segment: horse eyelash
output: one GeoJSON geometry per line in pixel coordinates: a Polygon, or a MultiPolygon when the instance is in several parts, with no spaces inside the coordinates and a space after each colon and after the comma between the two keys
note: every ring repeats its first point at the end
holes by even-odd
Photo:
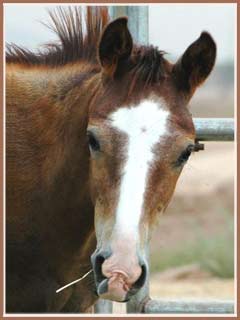
{"type": "Polygon", "coordinates": [[[192,145],[190,145],[183,151],[182,152],[178,158],[174,163],[175,168],[176,167],[179,167],[183,165],[185,163],[186,163],[192,153],[194,152],[195,146],[193,143],[192,145]]]}
{"type": "Polygon", "coordinates": [[[95,136],[91,131],[88,131],[87,134],[88,139],[88,143],[90,147],[93,151],[100,151],[101,147],[100,148],[100,144],[98,140],[95,136]]]}

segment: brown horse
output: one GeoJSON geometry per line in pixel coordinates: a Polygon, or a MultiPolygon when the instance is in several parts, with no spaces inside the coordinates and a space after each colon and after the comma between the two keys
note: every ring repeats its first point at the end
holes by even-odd
{"type": "Polygon", "coordinates": [[[119,18],[109,23],[106,7],[88,7],[86,17],[86,36],[82,31],[81,10],[74,8],[50,13],[53,29],[59,37],[59,43],[52,43],[36,54],[13,44],[7,48],[7,70],[6,179],[7,183],[6,200],[6,312],[86,312],[98,297],[118,301],[126,301],[144,285],[148,271],[145,253],[145,247],[150,238],[151,230],[161,212],[165,210],[173,193],[177,180],[188,158],[195,148],[195,133],[191,115],[187,105],[195,90],[208,76],[214,65],[217,47],[208,32],[203,32],[197,40],[190,45],[176,64],[168,63],[161,51],[151,46],[135,46],[127,26],[127,17],[119,18]],[[58,293],[58,288],[84,275],[92,268],[93,272],[80,282],[58,293]]]}

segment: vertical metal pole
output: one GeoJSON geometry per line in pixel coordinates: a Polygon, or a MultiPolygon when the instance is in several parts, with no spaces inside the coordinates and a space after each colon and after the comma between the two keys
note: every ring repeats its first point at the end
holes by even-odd
{"type": "MultiPolygon", "coordinates": [[[[94,306],[94,313],[99,314],[108,314],[112,313],[113,309],[113,305],[112,301],[105,300],[101,299],[100,298],[94,306]]],[[[109,6],[109,13],[111,18],[114,19],[121,16],[126,16],[127,14],[126,7],[124,6],[109,6]]]]}
{"type": "Polygon", "coordinates": [[[135,43],[146,45],[148,44],[149,27],[148,20],[148,6],[128,6],[127,9],[127,14],[129,18],[129,22],[128,24],[135,43]]]}
{"type": "MultiPolygon", "coordinates": [[[[149,35],[148,10],[148,6],[112,6],[108,8],[112,19],[122,16],[128,16],[128,26],[134,41],[137,44],[148,45],[149,35]]],[[[149,274],[146,279],[146,283],[142,289],[134,296],[131,299],[127,304],[127,313],[137,313],[141,312],[141,303],[149,297],[149,274]]],[[[146,247],[146,259],[149,264],[149,243],[146,247]]]]}
{"type": "MultiPolygon", "coordinates": [[[[132,36],[135,43],[144,45],[148,45],[148,34],[149,30],[148,25],[148,6],[109,6],[109,13],[112,19],[123,16],[128,16],[128,26],[132,36]]],[[[147,277],[145,286],[127,303],[127,313],[139,313],[141,304],[149,295],[149,278],[147,277]]],[[[112,313],[113,305],[111,301],[103,300],[100,299],[95,305],[94,309],[95,313],[105,313],[107,314],[112,313]]],[[[147,262],[149,262],[149,248],[147,244],[146,251],[147,262]]]]}
{"type": "Polygon", "coordinates": [[[148,44],[149,25],[148,22],[148,6],[110,6],[109,9],[110,15],[112,19],[122,16],[128,16],[128,23],[129,29],[131,33],[135,43],[146,45],[148,44]]]}
{"type": "Polygon", "coordinates": [[[127,6],[109,6],[109,8],[108,6],[109,12],[111,19],[115,19],[122,16],[127,16],[127,6]]]}
{"type": "Polygon", "coordinates": [[[99,314],[112,314],[113,309],[113,305],[112,301],[107,300],[99,299],[95,305],[94,306],[94,313],[99,314]]]}

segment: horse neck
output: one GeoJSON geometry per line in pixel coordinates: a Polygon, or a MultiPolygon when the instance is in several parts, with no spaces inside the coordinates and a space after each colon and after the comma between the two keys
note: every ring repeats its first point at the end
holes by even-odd
{"type": "MultiPolygon", "coordinates": [[[[60,75],[56,77],[57,101],[55,108],[60,109],[58,116],[58,120],[61,124],[61,133],[59,144],[54,153],[59,154],[58,150],[62,150],[63,158],[62,167],[58,169],[57,177],[54,184],[54,193],[58,194],[58,188],[61,187],[61,193],[66,196],[62,200],[61,206],[67,206],[60,214],[60,230],[66,226],[66,212],[68,216],[69,231],[71,229],[71,234],[68,242],[78,251],[81,243],[81,255],[80,259],[88,259],[95,245],[94,220],[94,207],[91,200],[90,194],[89,171],[89,152],[86,137],[86,130],[88,123],[88,113],[91,102],[100,85],[99,76],[94,73],[89,73],[85,70],[80,70],[70,73],[65,78],[60,75]],[[71,212],[68,212],[69,203],[71,212]]],[[[55,167],[51,165],[50,170],[55,167]]]]}
{"type": "Polygon", "coordinates": [[[89,177],[89,152],[86,137],[86,130],[88,123],[88,119],[89,107],[96,91],[99,85],[99,76],[86,67],[76,66],[78,67],[64,70],[56,71],[53,88],[49,93],[47,99],[54,100],[52,107],[56,119],[52,124],[53,130],[57,128],[58,143],[56,143],[55,148],[57,154],[62,153],[62,158],[61,160],[62,166],[57,174],[65,174],[67,177],[70,183],[75,185],[76,189],[79,182],[81,181],[80,190],[76,190],[79,194],[80,198],[90,202],[89,177]]]}
{"type": "MultiPolygon", "coordinates": [[[[32,68],[27,69],[22,72],[22,68],[12,68],[9,73],[10,83],[8,90],[9,95],[8,102],[8,110],[15,108],[16,94],[21,89],[22,94],[18,95],[18,110],[26,113],[26,123],[17,123],[21,127],[26,127],[26,133],[34,144],[34,156],[31,169],[35,166],[41,166],[40,173],[38,179],[43,191],[47,198],[51,198],[51,207],[56,211],[60,210],[62,213],[62,221],[66,220],[64,214],[64,210],[68,210],[67,206],[69,206],[73,216],[77,212],[85,216],[85,230],[93,226],[93,207],[91,203],[89,185],[89,153],[86,141],[86,129],[88,121],[88,111],[90,104],[99,85],[99,76],[88,66],[72,66],[70,67],[67,66],[56,69],[40,68],[32,68]]],[[[32,176],[35,182],[36,177],[32,176]]]]}

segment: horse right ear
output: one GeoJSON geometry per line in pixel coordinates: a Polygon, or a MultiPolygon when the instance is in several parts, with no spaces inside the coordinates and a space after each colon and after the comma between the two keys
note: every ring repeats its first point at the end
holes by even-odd
{"type": "Polygon", "coordinates": [[[131,54],[133,43],[132,38],[127,26],[127,17],[122,17],[115,20],[108,25],[103,32],[102,36],[100,40],[98,50],[99,60],[103,70],[103,72],[107,77],[113,78],[117,70],[119,63],[127,59],[131,54]]]}
{"type": "Polygon", "coordinates": [[[207,78],[211,71],[214,65],[216,57],[216,45],[213,39],[210,34],[206,32],[202,32],[199,38],[189,46],[182,56],[178,62],[174,65],[173,72],[177,85],[179,89],[183,90],[191,95],[198,86],[207,78]]]}

